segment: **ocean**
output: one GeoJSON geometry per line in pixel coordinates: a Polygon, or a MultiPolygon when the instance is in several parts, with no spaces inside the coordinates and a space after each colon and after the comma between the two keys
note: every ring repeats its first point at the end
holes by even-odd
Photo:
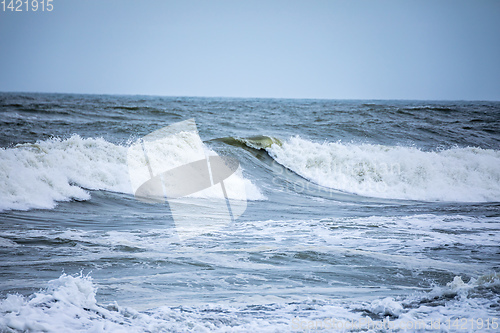
{"type": "Polygon", "coordinates": [[[500,332],[500,102],[206,98],[103,95],[0,93],[0,332],[415,332],[500,332]],[[177,201],[158,203],[137,200],[130,171],[130,149],[146,135],[191,118],[196,123],[197,136],[174,132],[157,147],[163,163],[178,166],[193,161],[195,150],[237,159],[240,173],[230,176],[243,188],[226,197],[227,204],[247,205],[228,222],[207,229],[204,222],[215,199],[209,194],[180,198],[184,208],[176,210],[177,201]],[[197,226],[188,238],[175,218],[179,216],[197,226]]]}

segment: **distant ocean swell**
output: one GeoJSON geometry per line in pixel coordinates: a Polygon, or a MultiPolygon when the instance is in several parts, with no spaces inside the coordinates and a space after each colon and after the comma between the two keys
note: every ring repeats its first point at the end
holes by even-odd
{"type": "MultiPolygon", "coordinates": [[[[265,149],[274,160],[288,169],[312,182],[331,189],[369,197],[429,201],[484,202],[500,201],[500,151],[470,147],[430,151],[424,151],[414,147],[392,146],[331,142],[317,143],[296,136],[285,140],[261,136],[247,139],[225,138],[217,140],[251,149],[265,149]]],[[[117,145],[100,138],[83,138],[75,135],[65,140],[54,138],[31,144],[19,144],[11,148],[0,148],[0,210],[41,208],[52,209],[58,201],[87,200],[91,197],[87,190],[104,190],[132,194],[127,167],[127,145],[117,145]]],[[[162,158],[175,166],[190,158],[194,149],[210,149],[201,141],[185,135],[179,135],[162,145],[162,158]]],[[[259,184],[255,184],[246,179],[241,179],[245,182],[247,200],[261,200],[266,198],[259,189],[259,184]]]]}

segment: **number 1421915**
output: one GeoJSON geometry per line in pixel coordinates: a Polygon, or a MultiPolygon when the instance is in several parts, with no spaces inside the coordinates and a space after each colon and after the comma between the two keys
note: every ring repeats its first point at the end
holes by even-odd
{"type": "Polygon", "coordinates": [[[8,11],[15,12],[25,12],[34,11],[32,12],[41,11],[53,11],[54,7],[53,4],[53,0],[2,0],[0,3],[0,7],[4,12],[8,11]]]}

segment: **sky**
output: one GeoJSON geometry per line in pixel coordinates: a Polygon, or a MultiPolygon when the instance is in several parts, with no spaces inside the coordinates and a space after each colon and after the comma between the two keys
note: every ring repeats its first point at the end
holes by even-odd
{"type": "Polygon", "coordinates": [[[227,97],[358,99],[495,100],[500,101],[500,1],[473,0],[467,1],[454,0],[332,1],[245,1],[89,0],[52,0],[53,11],[11,12],[0,7],[0,91],[227,97]]]}

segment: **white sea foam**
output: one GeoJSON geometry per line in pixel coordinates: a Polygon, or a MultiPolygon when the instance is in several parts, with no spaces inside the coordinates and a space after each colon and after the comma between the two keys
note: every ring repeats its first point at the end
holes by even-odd
{"type": "Polygon", "coordinates": [[[34,332],[195,332],[247,332],[251,331],[266,332],[315,331],[364,331],[383,332],[391,328],[397,331],[413,331],[424,332],[430,330],[438,332],[461,331],[453,328],[453,321],[457,318],[468,320],[468,331],[474,331],[470,325],[473,320],[476,328],[480,318],[483,322],[490,320],[490,329],[492,329],[492,318],[497,318],[496,309],[490,306],[498,301],[498,295],[494,296],[494,288],[498,288],[500,281],[498,274],[493,273],[473,279],[466,283],[458,276],[445,286],[439,286],[428,292],[421,292],[407,296],[348,301],[330,300],[306,300],[298,302],[247,305],[235,304],[204,304],[175,307],[163,306],[141,312],[114,303],[107,305],[100,304],[96,300],[97,287],[89,276],[70,276],[64,274],[57,279],[49,282],[48,287],[30,296],[10,295],[0,301],[0,330],[15,332],[23,331],[34,332]]]}
{"type": "Polygon", "coordinates": [[[500,151],[475,148],[454,148],[446,150],[428,152],[412,147],[389,146],[365,144],[321,143],[312,142],[298,137],[293,137],[281,145],[274,144],[267,150],[277,162],[304,177],[320,185],[337,190],[373,197],[430,201],[487,202],[500,201],[500,151]]]}
{"type": "Polygon", "coordinates": [[[96,288],[89,277],[77,277],[62,275],[59,279],[50,281],[48,288],[29,297],[25,297],[18,295],[9,295],[0,304],[0,327],[4,330],[41,332],[83,332],[118,331],[123,329],[126,319],[97,305],[95,297],[96,293],[96,288]]]}
{"type": "MultiPolygon", "coordinates": [[[[127,161],[131,175],[131,184],[134,191],[153,176],[159,175],[166,171],[197,161],[204,159],[208,156],[216,156],[217,154],[205,145],[199,136],[193,123],[193,129],[174,133],[164,133],[164,129],[152,133],[145,137],[152,136],[149,140],[145,140],[141,145],[140,141],[134,143],[128,151],[127,161]]],[[[241,171],[240,167],[234,173],[224,180],[224,184],[229,198],[244,201],[247,195],[252,199],[265,199],[256,187],[248,180],[243,177],[241,171]]],[[[220,186],[213,186],[186,196],[188,197],[205,198],[223,198],[222,191],[220,186]]]]}
{"type": "MultiPolygon", "coordinates": [[[[64,140],[56,138],[38,142],[34,144],[19,144],[13,148],[0,148],[0,211],[12,209],[25,210],[33,208],[49,209],[55,207],[58,201],[81,200],[87,200],[91,197],[87,190],[105,190],[129,194],[133,193],[127,166],[127,145],[117,145],[100,138],[90,138],[84,139],[76,134],[69,138],[64,140]]],[[[176,140],[163,146],[163,153],[169,157],[173,164],[181,162],[184,157],[192,153],[189,147],[195,144],[196,150],[201,143],[188,142],[190,138],[186,138],[180,135],[176,140]]],[[[245,184],[247,200],[256,200],[265,199],[256,186],[246,179],[233,177],[232,181],[245,184]]],[[[210,197],[210,192],[203,192],[203,196],[210,197]]]]}

